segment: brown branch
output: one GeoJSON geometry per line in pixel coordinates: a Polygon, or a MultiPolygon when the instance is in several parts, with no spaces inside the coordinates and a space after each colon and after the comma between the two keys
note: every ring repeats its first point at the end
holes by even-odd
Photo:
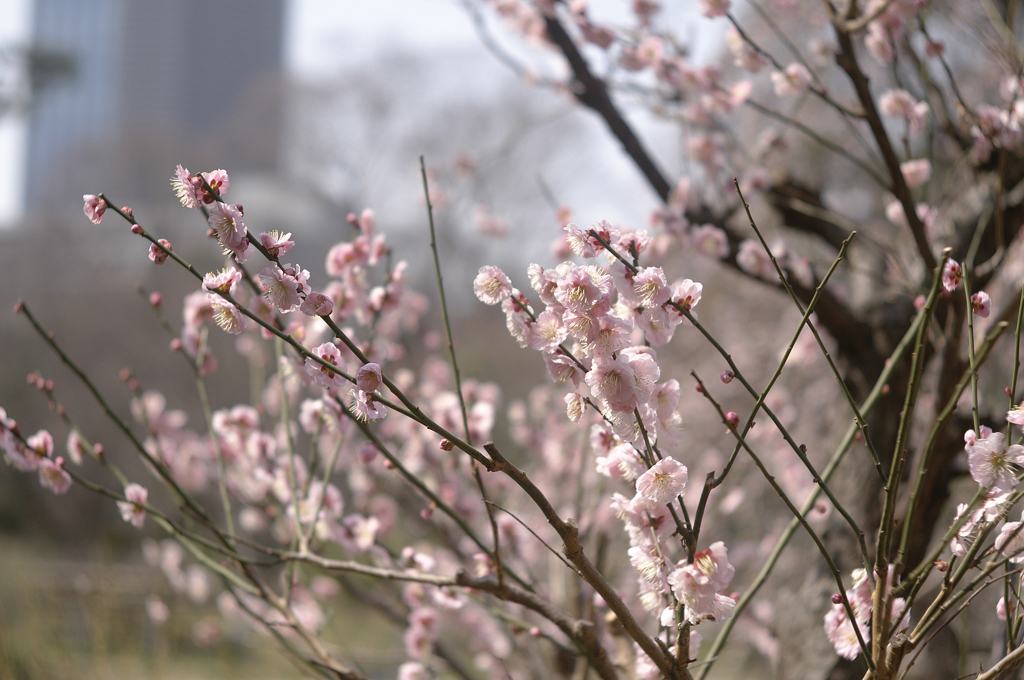
{"type": "Polygon", "coordinates": [[[625,120],[612,101],[605,83],[591,72],[586,61],[571,38],[554,14],[545,14],[544,20],[548,37],[562,52],[571,67],[574,78],[572,89],[574,95],[580,103],[600,114],[612,132],[663,202],[668,202],[671,191],[671,185],[645,149],[642,143],[625,120]]]}
{"type": "Polygon", "coordinates": [[[501,600],[516,603],[536,612],[555,624],[582,649],[592,667],[603,680],[617,680],[618,674],[607,653],[601,644],[595,631],[593,622],[575,619],[557,610],[553,605],[536,594],[511,585],[500,583],[491,577],[479,578],[472,577],[461,570],[455,577],[456,585],[490,593],[501,600]]]}
{"type": "Polygon", "coordinates": [[[563,552],[576,568],[578,573],[605,601],[629,635],[643,650],[659,668],[663,675],[671,680],[692,680],[688,671],[678,666],[673,658],[665,653],[649,635],[641,628],[620,596],[588,559],[580,542],[578,525],[574,519],[563,520],[543,493],[523,471],[508,461],[493,443],[484,443],[484,448],[493,461],[487,470],[506,474],[531,498],[563,541],[563,552]]]}
{"type": "Polygon", "coordinates": [[[891,178],[890,190],[902,205],[917,248],[927,271],[933,271],[936,265],[936,260],[928,243],[924,226],[916,211],[916,204],[900,168],[900,163],[882,122],[869,86],[869,82],[857,62],[851,35],[837,28],[836,33],[840,50],[836,57],[837,64],[846,72],[853,85],[876,143],[880,151],[891,178]]]}
{"type": "Polygon", "coordinates": [[[795,230],[815,235],[837,250],[841,247],[844,241],[852,230],[841,225],[831,218],[821,199],[820,192],[804,186],[793,180],[789,180],[772,186],[767,190],[767,197],[780,213],[786,226],[795,230]]]}

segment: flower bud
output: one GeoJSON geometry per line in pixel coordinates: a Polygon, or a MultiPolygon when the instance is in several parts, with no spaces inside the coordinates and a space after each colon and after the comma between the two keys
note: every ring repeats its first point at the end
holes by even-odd
{"type": "Polygon", "coordinates": [[[453,451],[454,445],[450,440],[446,439],[442,439],[439,445],[439,449],[446,451],[453,451]]]}
{"type": "Polygon", "coordinates": [[[725,370],[720,376],[721,381],[725,384],[729,384],[735,377],[734,371],[729,370],[725,370]]]}
{"type": "Polygon", "coordinates": [[[841,594],[837,593],[836,593],[831,596],[831,600],[833,604],[841,604],[843,601],[841,594]]]}
{"type": "Polygon", "coordinates": [[[159,308],[162,303],[162,295],[158,292],[153,292],[149,297],[149,303],[154,307],[159,308]]]}
{"type": "Polygon", "coordinates": [[[943,573],[947,571],[949,567],[949,565],[946,561],[942,560],[937,560],[933,564],[936,570],[943,573]]]}
{"type": "Polygon", "coordinates": [[[739,424],[739,415],[734,412],[730,411],[726,413],[725,419],[727,423],[734,428],[739,424]]]}
{"type": "Polygon", "coordinates": [[[134,234],[139,235],[143,234],[144,232],[143,228],[139,225],[137,224],[133,224],[131,228],[131,232],[134,234]]]}

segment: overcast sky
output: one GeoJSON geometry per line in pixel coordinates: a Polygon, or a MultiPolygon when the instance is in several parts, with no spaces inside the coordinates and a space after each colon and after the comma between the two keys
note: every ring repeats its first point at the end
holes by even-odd
{"type": "MultiPolygon", "coordinates": [[[[383,54],[399,52],[409,55],[435,55],[440,51],[478,53],[481,60],[492,61],[496,70],[505,70],[483,46],[462,0],[287,0],[285,63],[289,72],[303,80],[331,77],[349,67],[383,54]]],[[[17,216],[24,178],[22,172],[25,121],[11,116],[0,119],[0,225],[10,224],[17,216]]],[[[686,26],[680,33],[689,40],[695,56],[713,51],[719,27],[703,23],[700,34],[692,31],[695,14],[692,2],[667,3],[661,17],[667,25],[686,26]]],[[[30,29],[31,0],[0,0],[0,46],[27,43],[30,29]]],[[[595,21],[627,21],[630,3],[626,0],[590,0],[590,14],[595,21]]]]}
{"type": "MultiPolygon", "coordinates": [[[[398,49],[411,53],[453,49],[478,48],[483,52],[471,21],[458,0],[316,0],[288,0],[285,66],[296,76],[313,79],[333,74],[347,66],[382,52],[398,49]]],[[[0,224],[7,224],[17,217],[22,187],[21,168],[24,150],[24,120],[6,116],[0,122],[0,224]]],[[[25,44],[29,37],[31,17],[31,0],[0,0],[0,46],[25,44]]]]}

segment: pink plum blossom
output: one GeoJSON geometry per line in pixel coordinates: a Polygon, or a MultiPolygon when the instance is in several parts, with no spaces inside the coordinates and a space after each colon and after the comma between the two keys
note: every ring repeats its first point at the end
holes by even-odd
{"type": "Polygon", "coordinates": [[[927,119],[929,107],[926,102],[919,102],[906,90],[896,89],[887,91],[878,98],[879,109],[882,114],[891,117],[902,118],[909,123],[909,136],[914,137],[921,131],[927,119]]]}
{"type": "Polygon", "coordinates": [[[212,190],[216,191],[216,196],[211,195],[205,188],[200,185],[202,194],[203,203],[210,204],[228,192],[230,185],[230,181],[228,173],[224,169],[219,169],[211,172],[204,172],[200,174],[212,190]]]}
{"type": "Polygon", "coordinates": [[[242,221],[243,213],[241,204],[227,204],[219,202],[210,210],[209,225],[212,232],[224,250],[225,254],[233,253],[237,262],[244,263],[250,255],[247,227],[242,221]]]}
{"type": "Polygon", "coordinates": [[[686,618],[693,626],[705,620],[720,621],[731,618],[735,603],[733,599],[720,593],[727,587],[733,576],[735,571],[727,558],[727,549],[722,541],[718,541],[695,555],[692,563],[687,564],[680,562],[668,577],[668,581],[676,597],[686,608],[686,618]]]}
{"type": "Polygon", "coordinates": [[[44,458],[39,461],[39,468],[38,468],[40,483],[44,488],[48,488],[55,494],[60,495],[66,493],[71,486],[72,480],[70,476],[64,468],[64,458],[58,457],[55,461],[48,458],[44,458]]]}
{"type": "Polygon", "coordinates": [[[908,187],[913,188],[920,186],[927,182],[931,178],[932,168],[929,159],[917,159],[904,162],[900,166],[901,171],[908,187]]]}
{"type": "Polygon", "coordinates": [[[210,299],[210,304],[213,311],[213,319],[217,326],[230,334],[237,335],[244,331],[248,324],[248,320],[236,305],[218,295],[211,294],[210,299]]]}
{"type": "Polygon", "coordinates": [[[1010,558],[1010,562],[1017,563],[1024,562],[1024,522],[1019,521],[1005,523],[995,541],[995,549],[1010,558]]]}
{"type": "Polygon", "coordinates": [[[158,265],[162,265],[169,258],[169,252],[173,250],[171,243],[165,239],[159,239],[159,245],[155,244],[151,244],[148,252],[148,256],[151,261],[158,265]]]}
{"type": "Polygon", "coordinates": [[[370,363],[366,364],[359,369],[356,376],[356,384],[359,389],[365,392],[371,393],[380,389],[383,384],[383,379],[381,367],[376,363],[370,363]]]}
{"type": "Polygon", "coordinates": [[[479,300],[489,305],[493,305],[501,303],[511,295],[512,289],[511,282],[500,268],[493,266],[487,265],[480,268],[479,272],[473,283],[474,292],[479,300]]]}
{"type": "Polygon", "coordinates": [[[302,304],[303,298],[310,290],[306,282],[309,276],[309,272],[292,265],[281,266],[274,262],[270,262],[259,274],[260,281],[262,285],[264,298],[275,308],[281,312],[286,313],[294,311],[302,304]]]}
{"type": "Polygon", "coordinates": [[[595,397],[606,402],[615,410],[631,412],[638,405],[637,390],[637,384],[632,366],[622,355],[612,358],[599,358],[595,360],[593,368],[586,374],[586,382],[595,397]]]}
{"type": "Polygon", "coordinates": [[[84,205],[84,212],[89,219],[95,224],[100,224],[103,218],[106,208],[106,202],[101,198],[95,195],[83,195],[84,205]]]}
{"type": "Polygon", "coordinates": [[[299,311],[308,316],[328,316],[334,311],[334,303],[332,299],[324,294],[319,292],[314,291],[307,294],[300,306],[299,311]]]}
{"type": "Polygon", "coordinates": [[[1024,404],[1020,404],[1012,407],[1006,414],[1006,420],[1010,423],[1020,426],[1024,426],[1024,404]]]}
{"type": "Polygon", "coordinates": [[[292,233],[283,233],[277,230],[269,232],[262,232],[259,236],[260,244],[274,257],[279,257],[290,250],[295,244],[291,239],[292,233]]]}
{"type": "Polygon", "coordinates": [[[198,193],[201,189],[200,187],[201,183],[189,173],[188,169],[178,164],[176,168],[175,176],[171,178],[171,185],[174,190],[177,197],[184,207],[195,209],[199,207],[202,203],[198,193]]]}
{"type": "MultiPolygon", "coordinates": [[[[327,367],[307,356],[305,360],[305,367],[307,374],[313,378],[314,383],[328,390],[339,390],[345,386],[347,382],[340,373],[327,367]]],[[[328,342],[313,349],[313,353],[328,363],[338,367],[342,362],[341,354],[337,346],[332,343],[328,342]]]]}
{"type": "Polygon", "coordinates": [[[991,311],[991,298],[985,291],[980,291],[971,295],[971,300],[972,312],[981,318],[988,318],[991,311]]]}
{"type": "Polygon", "coordinates": [[[1024,463],[1024,446],[1014,444],[1007,449],[1005,435],[999,432],[995,432],[967,446],[969,468],[972,478],[985,488],[1005,492],[1011,491],[1017,484],[1016,467],[1024,463]]]}
{"type": "Polygon", "coordinates": [[[637,493],[643,497],[658,503],[670,503],[683,493],[687,480],[687,468],[670,456],[659,461],[637,479],[636,486],[637,493]]]}
{"type": "Polygon", "coordinates": [[[216,273],[209,273],[204,276],[202,286],[203,289],[211,293],[219,291],[220,292],[229,293],[233,291],[238,281],[240,281],[243,275],[241,270],[233,267],[228,267],[216,273]]]}
{"type": "Polygon", "coordinates": [[[708,256],[720,259],[727,257],[730,252],[727,236],[725,232],[712,224],[705,224],[693,228],[689,235],[689,241],[696,250],[708,256]]]}
{"type": "Polygon", "coordinates": [[[148,496],[148,490],[144,487],[136,483],[130,483],[125,488],[124,492],[126,501],[117,501],[117,505],[123,520],[130,523],[137,528],[142,528],[146,516],[146,512],[142,505],[146,503],[148,496]]]}
{"type": "Polygon", "coordinates": [[[794,62],[783,71],[771,74],[771,78],[775,94],[780,97],[787,97],[799,95],[806,91],[812,80],[811,74],[803,65],[798,62],[794,62]]]}
{"type": "Polygon", "coordinates": [[[943,288],[948,292],[952,293],[959,285],[963,274],[962,269],[959,263],[952,259],[948,259],[944,265],[941,277],[943,288]]]}

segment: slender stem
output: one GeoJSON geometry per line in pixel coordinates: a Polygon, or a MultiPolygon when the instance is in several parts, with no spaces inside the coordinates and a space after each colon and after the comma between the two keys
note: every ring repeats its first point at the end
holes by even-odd
{"type": "MultiPolygon", "coordinates": [[[[727,641],[741,613],[753,599],[767,580],[788,544],[802,524],[794,517],[779,538],[760,571],[737,602],[733,617],[724,622],[707,655],[708,661],[697,680],[704,680],[727,641]]],[[[924,321],[923,314],[919,312],[912,324],[891,354],[868,396],[861,406],[861,413],[868,416],[883,394],[890,378],[917,334],[917,330],[924,321]]],[[[841,463],[853,442],[859,427],[854,422],[850,426],[822,474],[822,479],[827,482],[841,463]]],[[[814,506],[821,491],[821,487],[815,487],[801,509],[801,515],[805,517],[814,506]]]]}
{"type": "MultiPolygon", "coordinates": [[[[847,614],[852,622],[856,619],[846,593],[841,573],[820,538],[807,521],[803,513],[797,509],[788,496],[740,434],[725,416],[725,412],[709,393],[706,387],[694,370],[690,372],[699,385],[701,394],[710,402],[732,434],[741,444],[776,493],[781,498],[796,520],[807,532],[825,560],[839,588],[847,614]]],[[[865,641],[858,626],[854,626],[855,633],[870,669],[874,671],[874,666],[865,641]]]]}
{"type": "MultiPolygon", "coordinates": [[[[436,239],[433,211],[431,203],[424,158],[421,154],[419,159],[424,195],[426,203],[430,236],[430,246],[433,256],[436,277],[442,313],[455,385],[460,407],[466,441],[472,443],[467,412],[456,355],[448,312],[436,239]]],[[[500,547],[500,534],[479,469],[476,464],[471,463],[475,481],[483,501],[491,528],[494,547],[493,553],[498,581],[503,584],[503,571],[500,547]]]]}
{"type": "Polygon", "coordinates": [[[219,436],[213,428],[212,413],[204,380],[198,370],[195,377],[197,389],[216,459],[218,475],[218,488],[226,523],[227,536],[234,544],[235,536],[235,531],[230,500],[226,480],[226,468],[219,436]]]}

